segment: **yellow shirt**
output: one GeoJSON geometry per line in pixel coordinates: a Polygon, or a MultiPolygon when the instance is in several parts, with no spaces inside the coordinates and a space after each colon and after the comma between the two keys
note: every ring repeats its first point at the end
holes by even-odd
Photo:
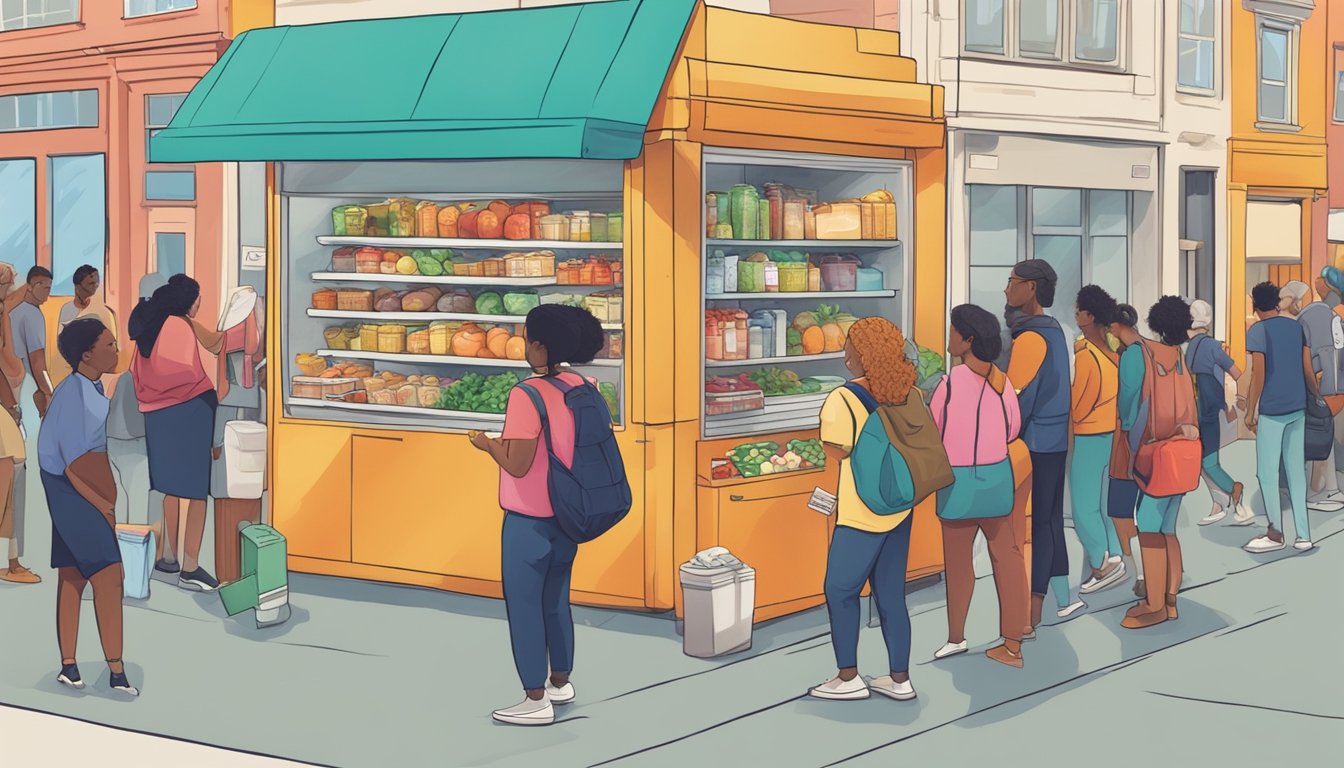
{"type": "MultiPolygon", "coordinates": [[[[820,415],[820,437],[822,441],[850,451],[868,416],[866,409],[857,397],[842,387],[831,392],[823,404],[820,415]]],[[[850,461],[846,458],[840,462],[836,524],[871,533],[885,533],[895,529],[911,512],[906,511],[890,515],[876,515],[858,497],[850,461]]],[[[911,396],[919,396],[918,392],[912,389],[911,396]]]]}
{"type": "Polygon", "coordinates": [[[1075,376],[1072,387],[1071,419],[1074,435],[1098,435],[1116,431],[1118,415],[1118,365],[1107,358],[1105,352],[1085,339],[1079,339],[1075,346],[1075,376]]]}

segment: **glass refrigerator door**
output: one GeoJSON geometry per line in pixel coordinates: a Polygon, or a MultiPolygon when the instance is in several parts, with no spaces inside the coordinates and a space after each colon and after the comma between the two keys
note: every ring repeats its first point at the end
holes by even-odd
{"type": "Polygon", "coordinates": [[[569,304],[590,311],[602,326],[605,346],[598,358],[575,371],[597,380],[618,424],[621,420],[624,349],[622,163],[593,161],[443,161],[439,162],[287,163],[281,167],[283,264],[282,271],[286,413],[292,417],[414,429],[499,431],[510,388],[532,372],[525,358],[524,320],[529,310],[543,303],[569,304]]]}
{"type": "Polygon", "coordinates": [[[912,167],[909,162],[791,154],[706,150],[704,162],[704,358],[703,437],[712,438],[818,428],[820,407],[827,394],[848,378],[843,353],[846,333],[856,319],[880,315],[905,328],[910,320],[908,251],[913,224],[912,167]]]}

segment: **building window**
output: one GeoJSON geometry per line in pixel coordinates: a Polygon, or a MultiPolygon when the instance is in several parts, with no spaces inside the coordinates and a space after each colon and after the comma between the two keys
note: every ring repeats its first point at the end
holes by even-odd
{"type": "Polygon", "coordinates": [[[1215,71],[1217,56],[1217,3],[1212,0],[1181,0],[1178,37],[1178,90],[1208,94],[1213,93],[1215,86],[1215,71]]]}
{"type": "Polygon", "coordinates": [[[0,0],[0,32],[42,27],[79,22],[79,0],[0,0]]]}
{"type": "Polygon", "coordinates": [[[1059,40],[1060,0],[1020,0],[1018,42],[1020,53],[1025,57],[1051,59],[1060,59],[1059,40]]]}
{"type": "MultiPolygon", "coordinates": [[[[150,170],[145,173],[145,200],[190,201],[195,200],[195,166],[166,166],[172,170],[150,170]]],[[[146,160],[150,159],[150,140],[169,124],[186,99],[187,93],[172,94],[154,94],[146,96],[146,160]]]]}
{"type": "Polygon", "coordinates": [[[1289,22],[1273,21],[1261,18],[1258,22],[1258,117],[1260,121],[1272,123],[1291,124],[1295,123],[1294,95],[1297,71],[1297,59],[1295,47],[1296,25],[1289,22]]]}
{"type": "Polygon", "coordinates": [[[1344,122],[1344,68],[1336,71],[1335,75],[1334,108],[1334,120],[1337,122],[1344,122]]]}
{"type": "Polygon", "coordinates": [[[92,127],[98,127],[98,90],[85,90],[35,93],[0,96],[0,132],[7,132],[92,127]]]}
{"type": "Polygon", "coordinates": [[[1121,190],[1093,190],[983,185],[969,185],[969,301],[996,312],[1003,304],[1003,291],[1014,264],[1029,257],[1048,261],[1058,274],[1055,305],[1050,312],[1072,337],[1078,334],[1072,309],[1077,293],[1084,284],[1103,285],[1118,301],[1128,301],[1131,215],[1129,192],[1121,190]]]}
{"type": "Polygon", "coordinates": [[[1055,62],[1092,67],[1116,68],[1124,65],[1122,53],[1125,49],[1127,2],[1123,0],[963,0],[963,52],[968,55],[1041,63],[1055,62]]]}
{"type": "Polygon", "coordinates": [[[13,265],[18,275],[23,276],[36,262],[36,162],[32,159],[0,159],[0,211],[5,212],[0,217],[0,259],[13,265]]]}
{"type": "Polygon", "coordinates": [[[125,18],[131,18],[166,13],[183,10],[194,9],[197,5],[196,0],[125,0],[125,18]]]}
{"type": "Polygon", "coordinates": [[[156,273],[166,278],[186,273],[186,234],[173,232],[156,232],[155,237],[156,273]]]}
{"type": "Polygon", "coordinates": [[[1005,54],[1005,4],[1011,0],[965,0],[965,48],[969,51],[1001,55],[1005,54]]]}
{"type": "Polygon", "coordinates": [[[85,264],[99,266],[105,263],[107,221],[106,204],[105,158],[103,154],[51,157],[48,161],[48,189],[49,233],[52,253],[53,293],[57,295],[73,295],[73,274],[78,267],[85,264]]]}

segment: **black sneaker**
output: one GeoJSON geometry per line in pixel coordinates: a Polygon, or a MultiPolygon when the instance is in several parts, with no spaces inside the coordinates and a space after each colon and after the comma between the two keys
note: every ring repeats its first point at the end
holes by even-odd
{"type": "Polygon", "coordinates": [[[175,561],[171,561],[164,559],[160,559],[155,564],[154,569],[159,572],[167,574],[176,574],[180,572],[180,565],[175,561]]]}
{"type": "Polygon", "coordinates": [[[63,665],[57,679],[58,682],[71,688],[77,690],[81,690],[85,687],[79,672],[77,665],[73,664],[63,665]]]}
{"type": "Polygon", "coordinates": [[[199,567],[193,571],[181,573],[178,584],[179,588],[190,591],[205,592],[212,592],[219,588],[219,582],[203,568],[199,567]]]}
{"type": "Polygon", "coordinates": [[[138,697],[139,693],[138,689],[130,684],[127,677],[124,673],[111,673],[109,683],[112,689],[133,697],[138,697]]]}

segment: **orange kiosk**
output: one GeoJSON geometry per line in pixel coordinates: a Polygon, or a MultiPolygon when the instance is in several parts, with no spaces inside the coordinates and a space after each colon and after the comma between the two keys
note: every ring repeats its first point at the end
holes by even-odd
{"type": "MultiPolygon", "coordinates": [[[[916,82],[915,62],[901,57],[896,33],[811,24],[713,8],[693,0],[621,0],[601,4],[261,30],[240,37],[154,145],[169,160],[270,160],[268,344],[273,522],[288,538],[292,570],[500,596],[499,511],[494,465],[467,443],[468,429],[499,430],[502,415],[465,409],[453,383],[480,391],[527,372],[513,360],[412,349],[414,333],[473,321],[514,333],[521,318],[484,295],[577,303],[598,312],[611,338],[607,355],[583,372],[607,385],[636,502],[626,521],[580,551],[572,584],[576,603],[642,610],[679,609],[678,566],[700,549],[724,545],[756,569],[758,622],[820,604],[831,521],[805,506],[814,486],[835,484],[834,470],[802,468],[755,476],[724,460],[742,444],[771,442],[782,449],[816,438],[821,400],[845,370],[830,329],[821,350],[786,332],[809,324],[844,326],[845,316],[887,315],[927,349],[943,350],[945,327],[945,155],[941,89],[916,82]],[[424,66],[415,82],[411,125],[375,118],[332,128],[346,111],[312,95],[308,70],[337,71],[340,42],[396,34],[402,50],[438,50],[424,66]],[[497,86],[525,95],[541,76],[527,119],[498,91],[454,96],[454,120],[428,115],[454,66],[502,42],[505,35],[547,64],[525,72],[499,73],[497,86]],[[428,230],[397,216],[406,206],[466,209],[493,201],[546,204],[549,230],[515,241],[478,231],[428,230]],[[449,300],[424,310],[368,305],[368,299],[427,287],[439,296],[471,294],[475,313],[449,300]],[[305,380],[325,365],[357,381],[390,377],[400,397],[367,391],[361,396],[305,380]],[[758,402],[726,405],[707,381],[767,381],[758,402]],[[574,61],[551,38],[561,28],[611,60],[601,67],[574,61]],[[592,107],[582,120],[540,119],[559,90],[592,107]],[[392,274],[348,270],[352,251],[392,251],[392,274]],[[747,317],[740,347],[737,327],[707,337],[707,317],[747,317]],[[744,216],[749,187],[761,218],[758,230],[732,229],[733,215],[744,216]],[[620,267],[597,284],[572,283],[587,263],[620,267]],[[289,114],[271,120],[249,113],[258,98],[289,114]],[[613,103],[644,114],[618,121],[613,103]],[[443,258],[441,274],[422,258],[443,258]]],[[[912,579],[941,571],[941,542],[932,509],[917,512],[909,569],[912,579]]]]}

